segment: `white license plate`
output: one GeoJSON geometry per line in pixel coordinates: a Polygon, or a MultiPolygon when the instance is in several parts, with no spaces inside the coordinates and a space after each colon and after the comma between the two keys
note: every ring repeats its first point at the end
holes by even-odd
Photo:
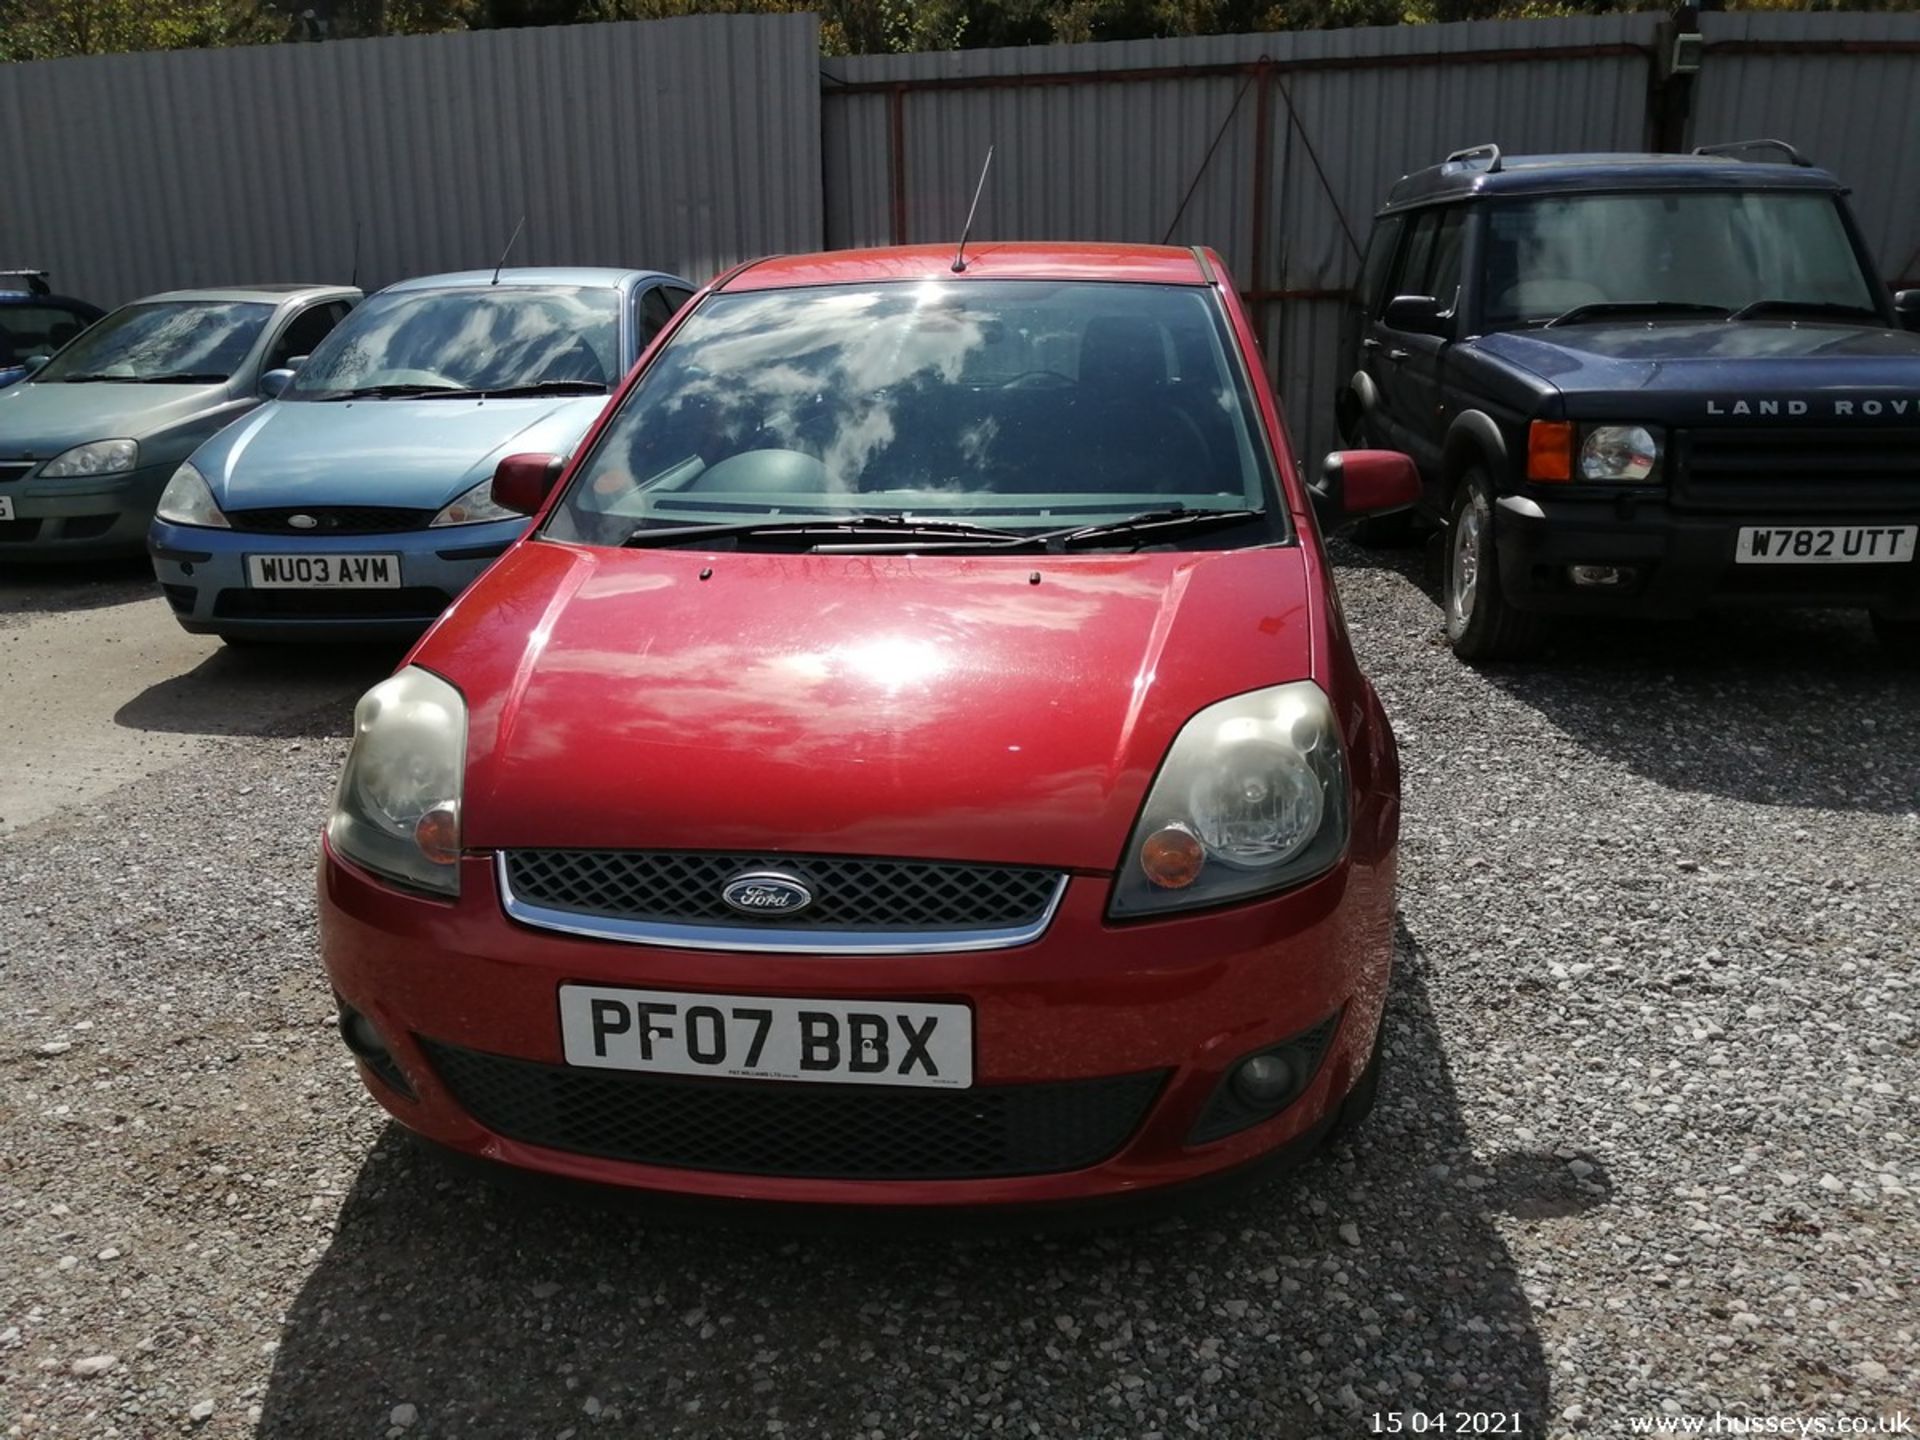
{"type": "Polygon", "coordinates": [[[8,521],[14,519],[14,508],[12,496],[0,496],[0,521],[8,521]]]}
{"type": "Polygon", "coordinates": [[[1820,526],[1742,527],[1738,532],[1735,560],[1742,564],[1810,564],[1895,563],[1913,560],[1916,552],[1916,539],[1920,526],[1820,526]]]}
{"type": "Polygon", "coordinates": [[[255,588],[332,589],[339,588],[361,588],[380,589],[399,588],[401,581],[400,556],[395,554],[285,554],[247,556],[249,585],[255,588]]]}
{"type": "Polygon", "coordinates": [[[560,1015],[565,1059],[570,1065],[657,1073],[860,1085],[968,1088],[972,1079],[971,1010],[964,1005],[882,1001],[834,1001],[657,991],[567,984],[560,989],[560,1015]]]}

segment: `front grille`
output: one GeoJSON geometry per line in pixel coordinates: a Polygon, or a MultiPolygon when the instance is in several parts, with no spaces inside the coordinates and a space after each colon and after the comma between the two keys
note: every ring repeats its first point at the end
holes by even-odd
{"type": "Polygon", "coordinates": [[[17,519],[0,521],[0,542],[19,542],[30,541],[38,537],[42,522],[39,518],[15,518],[17,519]]]}
{"type": "Polygon", "coordinates": [[[40,462],[34,461],[0,461],[0,483],[10,482],[22,478],[40,462]]]}
{"type": "Polygon", "coordinates": [[[421,1038],[419,1044],[450,1093],[480,1124],[506,1137],[567,1152],[664,1167],[745,1174],[842,1179],[958,1179],[1050,1173],[1086,1168],[1114,1154],[1137,1128],[1165,1082],[1165,1071],[1077,1081],[940,1090],[680,1079],[543,1064],[476,1052],[421,1038]]]}
{"type": "Polygon", "coordinates": [[[1015,928],[1043,920],[1061,880],[1058,871],[909,860],[738,853],[629,851],[518,850],[505,853],[507,875],[516,900],[558,910],[635,922],[735,925],[747,930],[770,925],[785,930],[924,932],[1015,928]],[[748,914],[724,904],[720,891],[731,878],[757,870],[777,870],[805,880],[817,898],[799,913],[748,914]]]}
{"type": "Polygon", "coordinates": [[[245,509],[226,512],[231,529],[240,532],[302,535],[318,537],[399,532],[426,529],[438,511],[407,508],[364,506],[316,506],[245,509]],[[295,526],[290,522],[295,515],[311,518],[315,523],[310,526],[295,526]]]}
{"type": "Polygon", "coordinates": [[[227,589],[219,594],[214,603],[214,617],[232,619],[383,619],[432,621],[451,603],[448,593],[435,587],[405,587],[381,590],[336,590],[332,589],[278,590],[227,589]]]}
{"type": "Polygon", "coordinates": [[[1782,426],[1701,429],[1677,433],[1671,494],[1676,508],[1719,512],[1836,513],[1920,509],[1920,427],[1797,428],[1782,426]]]}

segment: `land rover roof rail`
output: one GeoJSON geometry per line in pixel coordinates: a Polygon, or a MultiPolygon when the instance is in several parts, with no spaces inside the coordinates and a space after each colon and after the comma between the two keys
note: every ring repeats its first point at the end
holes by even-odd
{"type": "Polygon", "coordinates": [[[0,291],[23,291],[28,294],[44,296],[50,294],[49,275],[45,270],[0,268],[0,291]]]}
{"type": "Polygon", "coordinates": [[[1502,167],[1502,154],[1497,144],[1486,143],[1458,150],[1448,155],[1442,165],[1442,173],[1456,173],[1462,170],[1479,170],[1489,174],[1499,172],[1502,167]]]}
{"type": "Polygon", "coordinates": [[[1740,156],[1755,150],[1771,150],[1780,152],[1790,164],[1802,167],[1811,167],[1811,162],[1802,156],[1796,148],[1784,141],[1768,138],[1758,138],[1696,147],[1692,153],[1698,156],[1740,156]]]}

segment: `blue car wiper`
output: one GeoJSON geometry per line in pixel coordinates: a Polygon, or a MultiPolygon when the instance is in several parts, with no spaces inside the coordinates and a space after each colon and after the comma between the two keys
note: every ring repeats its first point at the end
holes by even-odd
{"type": "Polygon", "coordinates": [[[403,398],[425,396],[450,397],[473,397],[483,393],[457,386],[411,383],[395,383],[360,387],[313,396],[317,400],[335,401],[365,398],[403,398]]]}
{"type": "Polygon", "coordinates": [[[485,387],[475,392],[489,398],[497,398],[548,395],[581,395],[606,393],[609,387],[603,382],[583,380],[546,380],[526,384],[485,387]]]}

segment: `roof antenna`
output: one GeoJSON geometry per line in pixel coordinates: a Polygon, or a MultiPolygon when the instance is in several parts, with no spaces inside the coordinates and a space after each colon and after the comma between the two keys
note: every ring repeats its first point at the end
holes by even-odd
{"type": "Polygon", "coordinates": [[[496,265],[490,284],[497,286],[499,282],[500,271],[508,255],[517,241],[525,224],[526,216],[524,213],[516,225],[496,265]]]}
{"type": "Polygon", "coordinates": [[[360,255],[361,225],[357,217],[354,228],[351,270],[349,284],[352,288],[358,288],[358,266],[360,255]]]}
{"type": "Polygon", "coordinates": [[[951,268],[954,273],[964,273],[966,266],[964,252],[994,153],[994,146],[990,144],[975,192],[951,268]]]}

